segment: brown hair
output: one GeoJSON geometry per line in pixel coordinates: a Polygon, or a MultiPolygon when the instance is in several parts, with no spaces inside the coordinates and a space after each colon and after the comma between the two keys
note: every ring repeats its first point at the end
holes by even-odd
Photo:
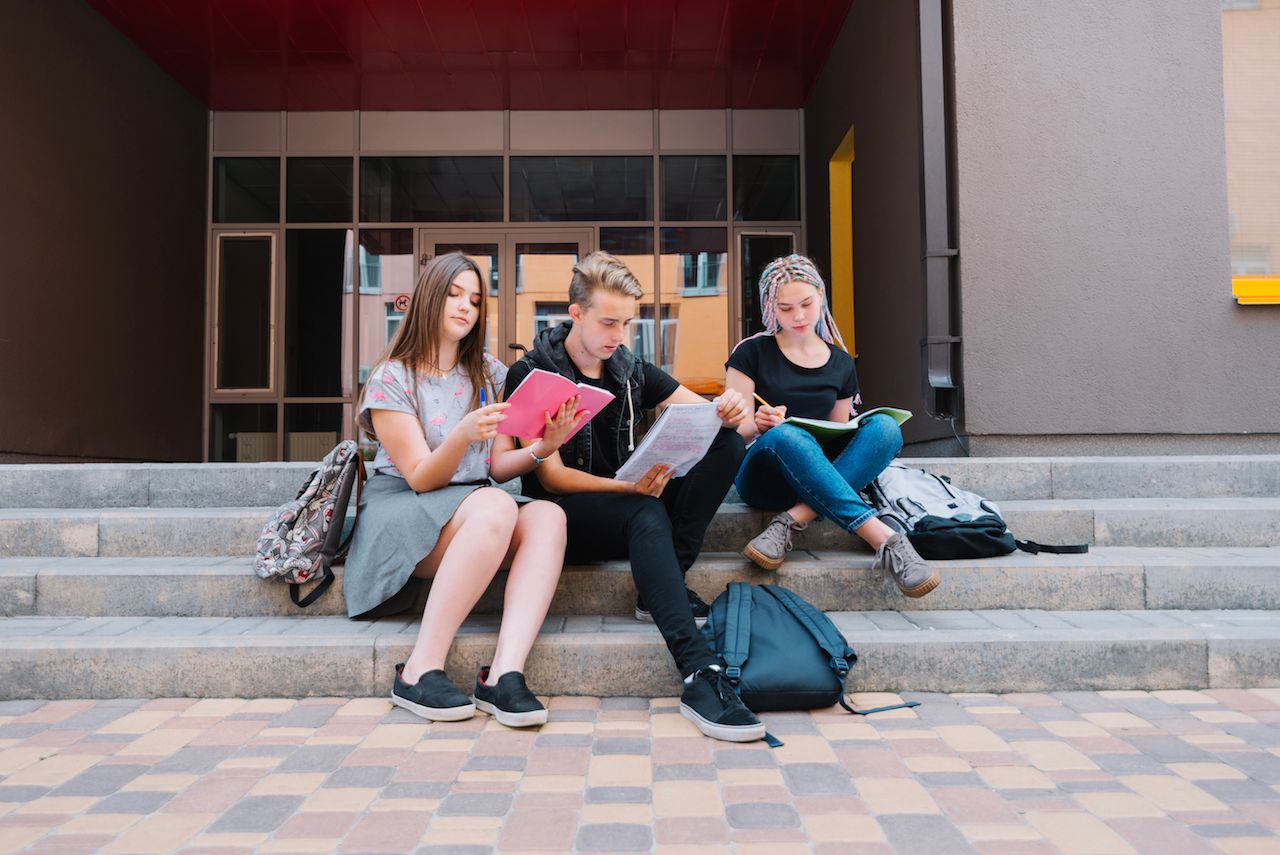
{"type": "MultiPolygon", "coordinates": [[[[474,272],[481,283],[481,297],[477,322],[459,343],[457,363],[472,386],[471,408],[478,407],[480,389],[490,386],[484,362],[484,342],[487,303],[484,287],[484,277],[475,262],[460,252],[456,251],[434,257],[422,271],[403,319],[387,348],[374,365],[395,359],[407,366],[414,384],[418,372],[442,372],[438,363],[441,327],[449,287],[460,274],[467,271],[474,272]]],[[[356,411],[363,409],[363,390],[356,411]]],[[[488,400],[493,401],[491,388],[488,400]]]]}
{"type": "Polygon", "coordinates": [[[634,297],[638,299],[643,297],[643,290],[638,280],[622,261],[607,252],[599,251],[586,255],[574,266],[569,291],[569,302],[585,308],[589,307],[591,294],[601,288],[620,295],[634,297]]]}

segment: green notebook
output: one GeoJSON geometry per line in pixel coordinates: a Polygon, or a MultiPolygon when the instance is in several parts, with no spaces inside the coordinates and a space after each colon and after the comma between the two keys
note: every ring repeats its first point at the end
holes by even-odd
{"type": "Polygon", "coordinates": [[[781,424],[793,424],[808,431],[821,440],[829,439],[856,430],[864,419],[876,414],[885,414],[890,416],[900,425],[912,417],[912,413],[907,410],[889,407],[878,407],[859,414],[849,421],[844,423],[798,417],[788,417],[781,424]]]}

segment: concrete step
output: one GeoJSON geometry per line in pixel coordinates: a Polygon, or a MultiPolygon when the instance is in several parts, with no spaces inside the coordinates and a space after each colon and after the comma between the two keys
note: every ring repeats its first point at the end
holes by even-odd
{"type": "MultiPolygon", "coordinates": [[[[689,574],[689,584],[710,602],[730,581],[771,582],[790,588],[823,610],[873,609],[918,610],[1009,609],[1073,610],[1158,609],[1280,609],[1280,548],[1181,549],[1098,547],[1086,555],[1014,555],[978,560],[938,562],[944,583],[929,596],[916,600],[903,597],[881,573],[871,569],[872,556],[864,552],[795,552],[778,572],[769,574],[734,553],[705,553],[689,574]]],[[[291,602],[287,586],[256,577],[250,557],[65,558],[0,558],[0,614],[7,616],[107,616],[197,617],[345,615],[340,565],[334,569],[340,578],[325,596],[304,612],[291,602]]],[[[565,566],[551,611],[566,615],[632,615],[636,594],[627,561],[565,566]]],[[[505,574],[501,572],[476,608],[478,615],[501,612],[505,574]]]]}
{"type": "MultiPolygon", "coordinates": [[[[1000,503],[1010,528],[1018,537],[1048,543],[1084,543],[1101,546],[1172,547],[1253,547],[1280,546],[1280,498],[1247,498],[1017,500],[1000,503]]],[[[243,555],[251,551],[272,508],[220,508],[44,509],[0,509],[0,557],[33,556],[72,557],[243,555]]],[[[762,529],[771,515],[740,504],[724,503],[709,529],[704,547],[706,551],[737,551],[762,529]]],[[[797,536],[796,548],[812,550],[843,550],[863,548],[861,540],[822,520],[797,536]]]]}
{"type": "MultiPolygon", "coordinates": [[[[950,476],[957,485],[997,500],[1170,497],[1280,497],[1280,455],[1221,455],[1205,456],[1009,458],[937,458],[905,459],[901,462],[950,476]]],[[[0,508],[91,508],[276,506],[292,498],[315,464],[311,463],[178,464],[24,464],[0,466],[0,508]]]]}
{"type": "MultiPolygon", "coordinates": [[[[872,611],[831,613],[862,659],[851,673],[847,688],[858,691],[991,692],[1280,686],[1280,611],[1116,611],[1106,612],[972,611],[913,612],[872,611]]],[[[410,651],[418,627],[411,621],[352,622],[338,616],[285,618],[75,618],[21,617],[0,619],[0,698],[239,697],[372,696],[389,692],[394,665],[410,651]]],[[[678,676],[656,628],[622,617],[549,617],[525,668],[531,685],[540,693],[607,696],[672,696],[679,693],[678,676]]],[[[447,664],[451,675],[463,687],[493,652],[497,617],[469,619],[456,641],[447,664]]]]}

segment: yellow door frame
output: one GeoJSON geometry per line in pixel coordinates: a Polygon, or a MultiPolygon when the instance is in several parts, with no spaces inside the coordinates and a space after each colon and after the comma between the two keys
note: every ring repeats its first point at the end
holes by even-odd
{"type": "Polygon", "coordinates": [[[857,356],[854,328],[854,282],[852,220],[852,166],[854,158],[854,130],[851,126],[829,160],[829,205],[832,313],[843,339],[852,355],[857,356]]]}

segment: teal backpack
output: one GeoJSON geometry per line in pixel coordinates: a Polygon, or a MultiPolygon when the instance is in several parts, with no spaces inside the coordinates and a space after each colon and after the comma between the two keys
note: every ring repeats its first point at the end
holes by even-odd
{"type": "Polygon", "coordinates": [[[733,582],[713,603],[702,631],[712,648],[726,662],[726,673],[745,705],[754,712],[813,709],[839,704],[851,713],[864,714],[919,705],[913,701],[870,710],[854,710],[845,699],[845,678],[858,657],[828,616],[790,590],[779,586],[733,582]]]}

